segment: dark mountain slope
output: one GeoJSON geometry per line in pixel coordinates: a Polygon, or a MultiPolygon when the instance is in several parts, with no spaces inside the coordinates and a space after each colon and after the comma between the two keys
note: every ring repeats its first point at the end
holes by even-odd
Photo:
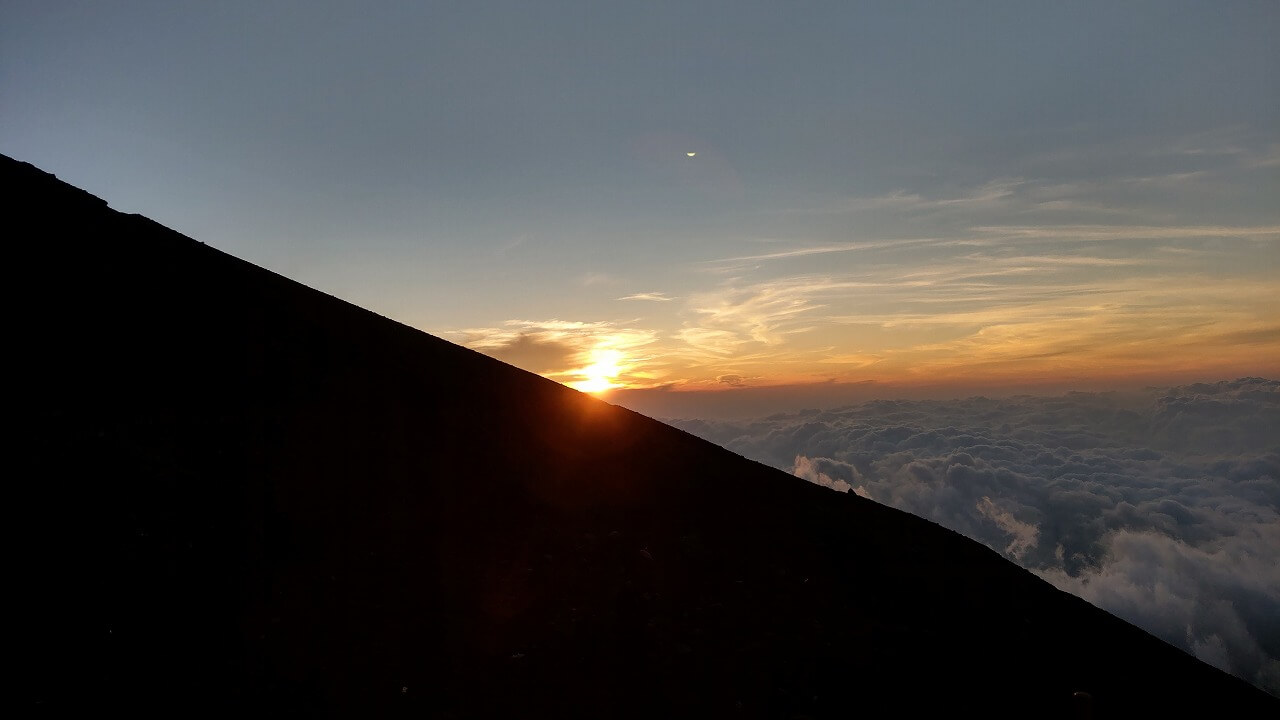
{"type": "Polygon", "coordinates": [[[1018,717],[1071,716],[1075,690],[1091,693],[1098,716],[1202,710],[1260,715],[1278,707],[1272,698],[1041,582],[975,543],[909,515],[805,483],[660,424],[365,311],[204,246],[139,216],[122,214],[26,164],[1,158],[16,338],[16,471],[8,482],[17,567],[13,580],[17,702],[26,709],[103,709],[185,714],[204,709],[467,716],[654,717],[844,717],[924,710],[1018,717]]]}

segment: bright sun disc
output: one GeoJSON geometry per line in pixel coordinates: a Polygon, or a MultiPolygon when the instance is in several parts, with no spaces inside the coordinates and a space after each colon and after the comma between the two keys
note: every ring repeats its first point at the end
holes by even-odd
{"type": "Polygon", "coordinates": [[[580,372],[586,379],[570,383],[570,386],[583,392],[594,393],[601,392],[617,386],[612,380],[621,372],[618,363],[622,356],[621,352],[614,350],[598,349],[591,352],[592,364],[584,368],[580,372]]]}

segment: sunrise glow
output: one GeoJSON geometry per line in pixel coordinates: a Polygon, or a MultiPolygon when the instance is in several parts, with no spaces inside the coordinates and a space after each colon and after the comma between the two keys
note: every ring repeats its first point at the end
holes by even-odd
{"type": "Polygon", "coordinates": [[[583,392],[594,393],[602,392],[618,386],[615,380],[620,373],[619,362],[622,358],[622,354],[617,350],[597,348],[591,352],[591,364],[578,372],[586,379],[568,383],[570,387],[583,392]]]}

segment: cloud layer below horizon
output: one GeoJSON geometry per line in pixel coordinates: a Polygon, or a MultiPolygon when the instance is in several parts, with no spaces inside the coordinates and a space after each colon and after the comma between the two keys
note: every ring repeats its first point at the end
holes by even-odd
{"type": "Polygon", "coordinates": [[[839,491],[851,491],[933,521],[983,543],[1064,590],[1077,595],[1213,665],[1280,696],[1280,381],[1249,379],[1130,393],[1072,393],[1055,397],[972,398],[949,401],[873,401],[842,409],[782,414],[740,423],[676,419],[672,424],[752,458],[839,491]]]}

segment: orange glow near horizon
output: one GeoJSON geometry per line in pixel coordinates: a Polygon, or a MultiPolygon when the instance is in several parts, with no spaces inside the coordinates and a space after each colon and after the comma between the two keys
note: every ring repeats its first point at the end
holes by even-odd
{"type": "Polygon", "coordinates": [[[1280,342],[1260,338],[1234,347],[1218,342],[1216,337],[1115,339],[1107,343],[1062,332],[1051,341],[1033,337],[1002,338],[1000,332],[987,332],[980,344],[968,338],[959,342],[881,351],[872,358],[825,360],[801,349],[767,358],[718,358],[723,364],[698,359],[686,364],[678,349],[638,362],[617,350],[602,348],[591,350],[585,367],[547,375],[579,391],[596,394],[617,390],[662,390],[678,392],[711,393],[830,384],[846,387],[863,384],[912,396],[928,389],[946,395],[963,394],[970,388],[990,392],[999,388],[1090,389],[1174,385],[1190,381],[1227,380],[1250,375],[1280,377],[1280,363],[1266,358],[1280,356],[1280,342]]]}
{"type": "Polygon", "coordinates": [[[1047,392],[1170,385],[1197,381],[1228,380],[1249,375],[1280,376],[1280,364],[1265,358],[1280,357],[1280,344],[1273,340],[1257,340],[1231,348],[1211,337],[1198,336],[1091,343],[1063,331],[1052,343],[1032,337],[1001,338],[999,332],[987,332],[981,347],[966,347],[969,342],[883,351],[871,360],[825,362],[802,350],[762,359],[724,359],[724,365],[694,362],[684,366],[678,351],[655,355],[651,362],[660,363],[668,371],[661,374],[644,372],[647,362],[632,361],[615,349],[591,350],[588,366],[558,375],[562,382],[580,391],[596,394],[617,390],[710,393],[827,386],[848,389],[860,385],[879,388],[878,393],[962,395],[971,391],[987,393],[1002,389],[1047,392]]]}
{"type": "Polygon", "coordinates": [[[852,386],[877,387],[879,392],[963,394],[1013,388],[1073,389],[1158,386],[1252,376],[1280,377],[1280,326],[1274,313],[1280,290],[1267,270],[1279,234],[1268,227],[1264,239],[1234,249],[1251,262],[1228,282],[1202,271],[1206,257],[1228,256],[1225,251],[1192,247],[1193,253],[1165,252],[1146,258],[1078,254],[1004,257],[993,253],[958,256],[927,271],[867,270],[854,282],[812,273],[746,282],[735,277],[686,294],[639,293],[618,298],[618,303],[645,303],[645,315],[619,320],[511,320],[499,327],[467,329],[463,338],[469,345],[584,392],[632,391],[717,392],[812,387],[824,384],[850,394],[852,386]],[[919,278],[938,276],[929,285],[919,278]]]}

